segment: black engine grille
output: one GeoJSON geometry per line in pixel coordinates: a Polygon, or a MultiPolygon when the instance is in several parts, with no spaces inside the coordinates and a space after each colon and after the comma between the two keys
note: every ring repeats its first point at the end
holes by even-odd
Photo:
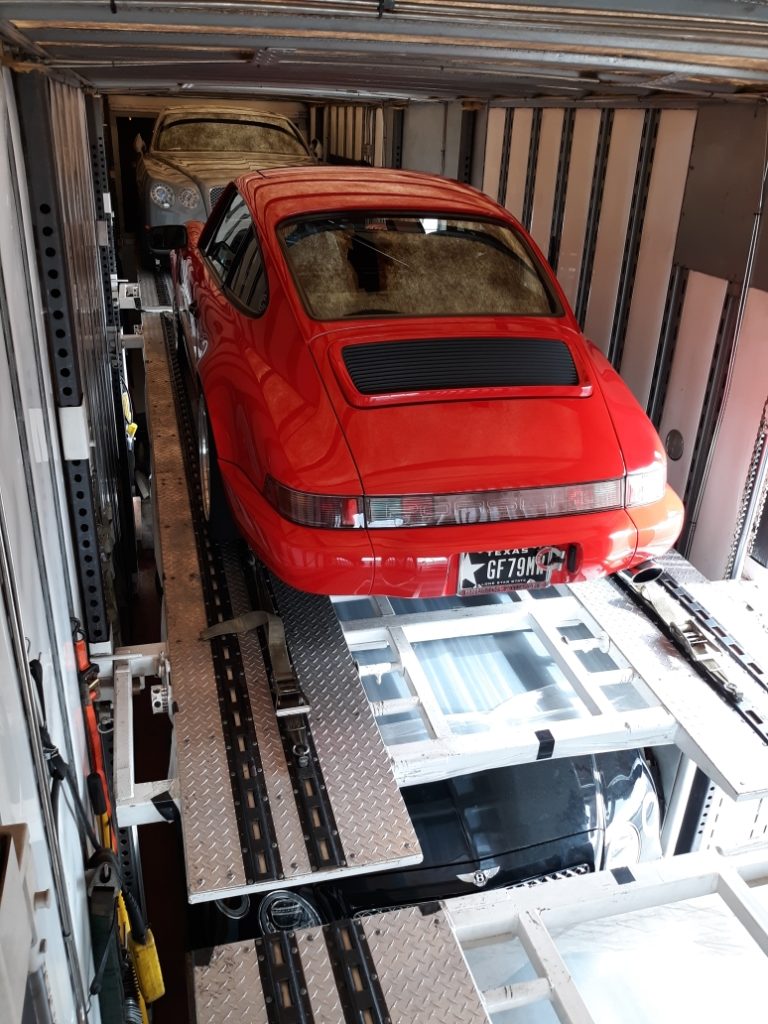
{"type": "Polygon", "coordinates": [[[578,383],[578,375],[568,346],[563,341],[519,338],[453,338],[449,339],[425,339],[346,346],[342,354],[346,367],[356,388],[365,395],[467,388],[574,385],[578,383]]]}

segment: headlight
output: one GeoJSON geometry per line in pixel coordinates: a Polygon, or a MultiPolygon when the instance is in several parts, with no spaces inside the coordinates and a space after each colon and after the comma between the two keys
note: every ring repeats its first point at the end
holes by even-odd
{"type": "Polygon", "coordinates": [[[627,866],[638,863],[640,859],[642,844],[640,835],[637,828],[631,822],[617,822],[615,826],[607,828],[607,840],[604,859],[604,865],[606,869],[623,866],[627,866]]]}
{"type": "Polygon", "coordinates": [[[263,899],[259,907],[258,914],[259,923],[262,935],[268,935],[283,932],[290,932],[307,927],[319,927],[323,923],[319,913],[310,901],[297,893],[287,890],[279,890],[268,893],[263,899]]]}
{"type": "Polygon", "coordinates": [[[194,209],[201,205],[202,201],[200,193],[198,189],[192,186],[182,188],[178,195],[178,202],[184,207],[188,209],[194,209]]]}
{"type": "Polygon", "coordinates": [[[175,197],[173,188],[168,184],[161,182],[155,182],[150,189],[150,198],[153,203],[163,209],[170,209],[173,205],[175,197]]]}

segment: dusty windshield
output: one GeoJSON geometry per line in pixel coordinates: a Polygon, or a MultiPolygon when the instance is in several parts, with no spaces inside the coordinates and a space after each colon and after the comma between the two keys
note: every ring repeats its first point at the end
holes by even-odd
{"type": "Polygon", "coordinates": [[[540,269],[520,237],[513,230],[499,223],[433,215],[390,215],[383,213],[342,215],[291,221],[278,229],[292,274],[309,315],[319,320],[376,316],[554,315],[562,312],[540,269]]]}
{"type": "Polygon", "coordinates": [[[244,152],[306,155],[307,151],[300,140],[287,128],[269,121],[193,118],[167,122],[161,129],[154,147],[155,151],[244,152]]]}

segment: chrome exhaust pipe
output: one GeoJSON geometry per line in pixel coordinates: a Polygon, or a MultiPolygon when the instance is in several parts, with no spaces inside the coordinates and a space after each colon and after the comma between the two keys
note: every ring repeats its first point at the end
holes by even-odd
{"type": "Polygon", "coordinates": [[[631,586],[636,587],[656,581],[662,574],[664,570],[658,563],[651,559],[648,559],[631,568],[620,571],[617,575],[624,581],[631,586]]]}

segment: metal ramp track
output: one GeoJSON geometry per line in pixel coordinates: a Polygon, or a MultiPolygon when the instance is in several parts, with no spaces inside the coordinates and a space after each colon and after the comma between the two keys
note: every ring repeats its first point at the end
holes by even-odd
{"type": "Polygon", "coordinates": [[[226,1024],[236,1020],[252,1024],[287,1024],[291,1022],[334,1024],[487,1024],[488,1018],[462,952],[442,911],[434,903],[429,914],[415,907],[349,921],[222,946],[193,954],[193,985],[197,1024],[226,1024]]]}
{"type": "Polygon", "coordinates": [[[273,581],[301,685],[312,700],[308,720],[312,757],[307,770],[298,768],[281,719],[276,718],[263,639],[257,631],[200,641],[202,630],[251,609],[247,564],[239,544],[217,545],[210,540],[201,513],[190,413],[177,387],[178,410],[174,400],[173,377],[181,378],[175,358],[169,363],[163,321],[158,315],[145,315],[144,328],[148,415],[151,427],[157,558],[162,570],[168,657],[170,661],[188,898],[196,902],[417,863],[422,855],[362,687],[329,601],[304,595],[273,581]],[[325,644],[314,648],[319,635],[325,644]]]}

